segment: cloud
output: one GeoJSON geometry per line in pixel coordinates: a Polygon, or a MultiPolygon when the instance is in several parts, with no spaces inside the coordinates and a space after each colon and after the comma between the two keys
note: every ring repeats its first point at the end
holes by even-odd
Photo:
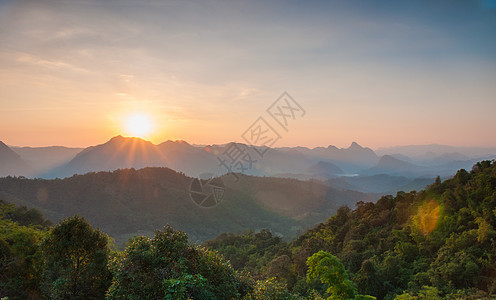
{"type": "Polygon", "coordinates": [[[57,61],[47,60],[31,55],[25,53],[21,53],[17,55],[16,61],[25,64],[39,66],[50,69],[63,69],[68,70],[74,72],[88,73],[89,71],[83,68],[78,67],[61,61],[57,61]]]}

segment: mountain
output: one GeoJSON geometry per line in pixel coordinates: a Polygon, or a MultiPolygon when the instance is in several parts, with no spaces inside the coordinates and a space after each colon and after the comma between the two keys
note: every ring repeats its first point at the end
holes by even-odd
{"type": "Polygon", "coordinates": [[[423,189],[428,185],[434,182],[435,178],[425,177],[414,178],[414,179],[405,177],[385,174],[375,174],[377,175],[363,176],[357,176],[333,178],[328,180],[327,183],[332,187],[358,191],[368,193],[375,193],[383,195],[389,194],[393,195],[400,191],[409,192],[413,190],[417,191],[423,189]]]}
{"type": "MultiPolygon", "coordinates": [[[[496,155],[473,158],[459,152],[432,152],[413,158],[397,153],[380,157],[371,149],[354,142],[347,148],[338,148],[334,146],[310,148],[297,147],[262,148],[234,142],[220,145],[192,145],[185,141],[166,141],[157,145],[139,138],[116,136],[103,144],[90,147],[83,150],[76,148],[54,147],[30,148],[13,148],[30,167],[28,171],[19,172],[19,168],[3,167],[3,175],[20,175],[45,178],[61,178],[89,172],[110,171],[126,168],[168,167],[192,177],[204,178],[222,175],[231,172],[239,172],[249,175],[295,178],[303,180],[314,179],[328,180],[337,176],[354,176],[358,174],[365,176],[384,174],[395,176],[432,178],[437,176],[448,177],[461,168],[470,168],[476,161],[496,158],[496,155]]],[[[460,149],[452,146],[418,146],[414,149],[443,151],[460,149]]],[[[343,185],[341,187],[353,185],[349,182],[343,185]]],[[[403,148],[391,148],[396,151],[403,148]]],[[[358,190],[364,190],[358,186],[358,190]]]]}
{"type": "Polygon", "coordinates": [[[386,174],[395,175],[400,175],[407,176],[411,177],[420,175],[424,171],[422,167],[413,164],[396,158],[390,155],[383,155],[380,159],[376,166],[365,170],[360,173],[363,175],[386,174]]]}
{"type": "Polygon", "coordinates": [[[242,172],[253,175],[271,175],[278,172],[292,171],[307,168],[311,163],[301,153],[294,151],[283,152],[273,149],[269,149],[261,155],[248,145],[237,143],[230,143],[223,145],[214,145],[202,147],[195,147],[184,141],[167,141],[157,145],[139,138],[117,136],[103,144],[86,148],[78,154],[69,162],[42,175],[43,178],[67,177],[76,174],[84,174],[88,172],[109,171],[126,168],[163,167],[168,167],[193,177],[197,177],[207,173],[217,176],[231,172],[242,172]],[[237,158],[237,162],[231,164],[225,163],[232,169],[228,169],[219,162],[223,160],[230,160],[229,154],[234,153],[229,149],[240,150],[243,154],[237,158]],[[250,155],[249,159],[244,155],[250,155]]]}
{"type": "MultiPolygon", "coordinates": [[[[225,234],[203,244],[208,248],[217,251],[232,262],[237,271],[250,273],[263,278],[276,278],[295,293],[315,291],[316,284],[305,281],[308,269],[307,260],[314,255],[323,256],[319,266],[332,266],[322,271],[329,273],[335,265],[346,272],[359,294],[381,299],[496,299],[496,286],[495,265],[496,209],[496,161],[480,161],[470,171],[460,170],[450,179],[436,182],[420,192],[399,193],[395,196],[385,196],[373,203],[358,203],[354,209],[342,207],[326,221],[310,229],[288,244],[276,240],[268,232],[235,234],[225,234]]],[[[328,288],[327,284],[322,286],[322,291],[328,288]]],[[[319,299],[325,298],[329,294],[324,294],[319,299]]]]}
{"type": "Polygon", "coordinates": [[[75,174],[83,174],[88,172],[109,171],[124,168],[141,168],[149,166],[166,166],[166,160],[157,148],[150,142],[137,138],[126,138],[121,136],[117,136],[103,144],[86,148],[78,154],[66,164],[43,175],[48,178],[52,174],[58,177],[64,177],[71,176],[75,174]]]}
{"type": "Polygon", "coordinates": [[[0,176],[5,176],[9,175],[16,176],[26,176],[30,175],[33,171],[32,167],[15,152],[0,140],[0,176]]]}
{"type": "MultiPolygon", "coordinates": [[[[382,148],[377,149],[376,152],[378,155],[382,155],[401,154],[413,158],[417,158],[421,157],[428,158],[432,158],[448,153],[456,153],[465,156],[469,158],[477,158],[484,157],[496,154],[496,148],[492,147],[458,147],[446,145],[434,144],[427,145],[416,145],[398,146],[382,148]]],[[[461,158],[457,158],[458,160],[461,158]]]]}
{"type": "Polygon", "coordinates": [[[322,175],[327,177],[327,178],[336,176],[337,175],[341,175],[345,173],[341,168],[332,163],[323,161],[319,161],[318,163],[306,169],[306,173],[308,173],[314,175],[322,176],[322,175]]]}
{"type": "Polygon", "coordinates": [[[49,147],[10,147],[14,151],[25,160],[29,162],[33,167],[35,173],[45,172],[61,165],[68,162],[76,156],[80,152],[84,149],[82,148],[71,148],[59,146],[53,146],[49,147]]]}
{"type": "MultiPolygon", "coordinates": [[[[175,228],[186,231],[192,240],[207,240],[227,231],[236,232],[251,229],[268,228],[286,238],[290,238],[335,213],[337,208],[342,205],[353,205],[359,201],[370,201],[374,199],[373,195],[358,192],[338,190],[318,181],[300,181],[292,179],[247,176],[242,174],[229,174],[216,179],[221,181],[215,184],[207,180],[198,181],[167,168],[145,168],[140,170],[126,169],[109,172],[91,173],[53,180],[13,178],[0,178],[0,198],[9,202],[38,209],[49,219],[56,222],[68,216],[79,214],[85,217],[93,224],[109,234],[121,245],[130,237],[137,234],[152,234],[155,229],[170,223],[175,228]],[[206,207],[196,196],[202,195],[213,196],[219,204],[214,207],[206,207]]],[[[78,158],[92,157],[89,150],[78,158]]],[[[150,144],[136,141],[137,145],[148,146],[150,144]]],[[[111,144],[96,149],[108,148],[113,149],[111,144]]]]}
{"type": "Polygon", "coordinates": [[[318,147],[311,149],[305,147],[287,148],[289,147],[281,148],[277,148],[278,150],[287,151],[297,151],[315,162],[322,161],[327,161],[336,165],[348,173],[353,173],[374,166],[377,162],[379,158],[372,149],[360,146],[358,143],[354,142],[347,148],[338,148],[331,145],[326,148],[324,147],[318,147]]]}
{"type": "MultiPolygon", "coordinates": [[[[237,148],[242,150],[241,151],[248,156],[244,156],[244,164],[245,168],[244,173],[252,175],[265,176],[271,176],[275,174],[286,173],[293,173],[308,168],[313,162],[300,152],[290,148],[265,148],[255,147],[240,143],[229,143],[225,145],[213,145],[205,147],[210,152],[216,154],[215,160],[219,165],[219,162],[217,158],[222,159],[228,158],[229,149],[237,148]],[[253,167],[249,168],[250,161],[253,167]]],[[[220,170],[219,168],[220,174],[227,173],[225,168],[220,170]]],[[[238,167],[233,170],[235,172],[240,172],[242,168],[238,167]]]]}

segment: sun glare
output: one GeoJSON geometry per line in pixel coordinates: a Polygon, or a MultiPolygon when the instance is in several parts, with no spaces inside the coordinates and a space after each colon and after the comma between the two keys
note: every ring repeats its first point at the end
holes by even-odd
{"type": "Polygon", "coordinates": [[[137,114],[129,117],[126,122],[126,129],[129,134],[135,137],[140,137],[142,138],[146,136],[151,132],[152,128],[152,123],[147,115],[137,114]]]}

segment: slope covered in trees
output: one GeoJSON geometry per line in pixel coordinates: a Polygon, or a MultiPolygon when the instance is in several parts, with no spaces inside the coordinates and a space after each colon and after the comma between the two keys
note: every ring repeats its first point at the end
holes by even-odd
{"type": "Polygon", "coordinates": [[[191,198],[190,191],[193,179],[167,168],[147,168],[139,170],[127,169],[110,172],[90,173],[63,179],[49,180],[12,177],[0,178],[0,197],[10,202],[39,209],[48,218],[56,222],[75,214],[83,216],[93,225],[98,227],[113,237],[121,248],[127,240],[134,235],[153,235],[154,230],[169,224],[178,230],[186,232],[192,241],[202,241],[213,238],[224,232],[237,232],[253,229],[267,228],[282,235],[288,240],[295,237],[308,228],[324,220],[344,204],[352,205],[359,201],[374,200],[373,196],[359,192],[336,190],[319,181],[299,181],[292,179],[246,176],[239,173],[237,182],[231,174],[221,178],[225,187],[223,197],[219,205],[211,208],[200,207],[191,198]]]}
{"type": "Polygon", "coordinates": [[[187,235],[169,227],[156,231],[153,237],[137,236],[129,241],[124,251],[112,250],[110,238],[83,218],[78,216],[66,218],[53,227],[36,211],[0,202],[0,296],[12,299],[248,299],[451,299],[495,299],[496,290],[496,162],[484,161],[476,164],[471,172],[461,170],[451,179],[442,182],[438,180],[426,190],[382,197],[375,203],[359,203],[353,210],[343,205],[335,215],[290,243],[285,242],[267,230],[242,234],[222,234],[215,239],[204,243],[205,248],[189,243],[187,235]]]}
{"type": "MultiPolygon", "coordinates": [[[[496,162],[484,161],[476,164],[471,172],[461,170],[451,179],[442,182],[438,180],[426,190],[418,192],[399,193],[394,197],[385,195],[375,203],[359,203],[354,210],[342,206],[336,214],[323,223],[308,231],[289,244],[270,243],[265,247],[250,247],[246,235],[223,235],[205,244],[234,261],[245,258],[246,263],[233,265],[253,272],[260,277],[276,277],[295,293],[309,296],[315,289],[324,294],[326,289],[317,282],[306,283],[305,276],[307,272],[306,258],[322,250],[337,256],[350,274],[350,278],[356,285],[360,294],[372,295],[380,299],[415,299],[429,294],[435,299],[445,297],[452,299],[489,299],[496,294],[496,162]],[[264,261],[271,260],[268,265],[253,269],[251,261],[252,257],[263,257],[264,261]]],[[[250,244],[256,244],[262,240],[256,235],[252,235],[250,244]]]]}

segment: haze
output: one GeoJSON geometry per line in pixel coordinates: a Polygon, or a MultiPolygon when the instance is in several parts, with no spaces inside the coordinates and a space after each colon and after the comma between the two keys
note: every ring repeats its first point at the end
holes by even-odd
{"type": "Polygon", "coordinates": [[[496,127],[496,34],[496,3],[491,1],[405,1],[388,3],[380,1],[181,1],[0,1],[0,139],[8,145],[29,146],[63,145],[83,147],[101,143],[118,134],[125,134],[127,120],[134,114],[146,115],[155,128],[145,137],[155,143],[177,138],[198,144],[223,143],[242,140],[241,135],[285,90],[307,111],[305,117],[294,123],[275,146],[347,146],[353,141],[375,148],[394,145],[439,143],[460,146],[496,147],[496,138],[491,133],[496,127]]]}

